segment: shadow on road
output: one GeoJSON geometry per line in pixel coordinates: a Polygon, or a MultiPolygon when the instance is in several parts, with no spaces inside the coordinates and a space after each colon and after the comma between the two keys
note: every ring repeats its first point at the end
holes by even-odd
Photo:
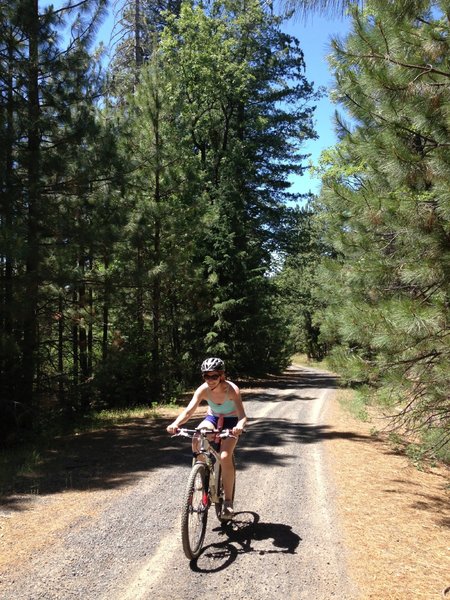
{"type": "Polygon", "coordinates": [[[256,552],[260,555],[279,553],[287,553],[294,554],[302,540],[299,535],[295,533],[289,525],[277,523],[269,523],[261,522],[258,514],[253,512],[238,512],[233,520],[215,529],[223,537],[223,541],[214,543],[205,547],[199,557],[190,563],[191,569],[197,572],[206,572],[210,573],[222,571],[235,561],[238,555],[243,553],[256,552]]]}
{"type": "Polygon", "coordinates": [[[316,444],[326,440],[343,439],[359,442],[369,442],[372,438],[368,436],[362,435],[348,431],[338,431],[327,425],[316,424],[297,423],[284,419],[265,417],[264,420],[249,421],[249,425],[245,435],[239,443],[238,456],[238,467],[241,471],[253,464],[260,464],[272,467],[289,463],[294,457],[289,454],[276,452],[277,448],[294,443],[307,444],[316,444]]]}
{"type": "Polygon", "coordinates": [[[127,423],[96,431],[66,436],[53,440],[50,448],[42,454],[37,470],[17,476],[10,484],[10,490],[0,496],[0,507],[18,510],[26,509],[29,503],[30,497],[63,492],[69,490],[95,490],[120,488],[130,484],[153,470],[183,464],[189,467],[191,456],[191,452],[187,445],[171,438],[165,430],[171,419],[135,419],[127,423]]]}
{"type": "Polygon", "coordinates": [[[339,377],[330,373],[310,370],[302,367],[293,366],[280,375],[269,376],[263,379],[249,381],[242,381],[238,382],[247,399],[261,399],[261,390],[273,389],[274,388],[283,390],[294,389],[314,389],[321,388],[334,389],[339,387],[339,377]]]}
{"type": "MultiPolygon", "coordinates": [[[[30,504],[31,496],[60,493],[68,490],[91,490],[121,488],[157,469],[166,469],[174,466],[185,465],[189,468],[191,459],[190,442],[179,438],[173,439],[164,431],[171,419],[138,419],[106,429],[58,438],[42,456],[38,468],[33,472],[15,477],[0,496],[0,507],[9,510],[26,510],[30,504]]],[[[274,448],[296,441],[305,444],[315,443],[327,438],[340,436],[362,441],[362,437],[346,433],[330,432],[326,426],[295,423],[278,419],[250,422],[249,431],[239,444],[239,468],[252,464],[281,464],[292,457],[275,453],[274,448]]],[[[257,382],[259,392],[253,387],[245,397],[252,398],[254,394],[263,400],[262,390],[269,388],[280,389],[280,401],[290,399],[282,394],[286,389],[331,387],[336,386],[336,379],[321,372],[316,373],[298,368],[291,368],[285,374],[257,382]]]]}

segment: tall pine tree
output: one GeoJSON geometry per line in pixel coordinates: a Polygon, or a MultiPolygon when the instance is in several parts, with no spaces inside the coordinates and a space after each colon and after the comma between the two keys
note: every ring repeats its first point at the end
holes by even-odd
{"type": "Polygon", "coordinates": [[[323,328],[329,338],[339,342],[340,346],[336,354],[343,358],[350,378],[369,383],[383,402],[395,408],[396,416],[409,425],[436,429],[445,441],[450,435],[450,414],[448,377],[450,354],[449,336],[450,232],[448,117],[450,102],[449,23],[446,3],[417,0],[406,3],[386,3],[376,0],[367,3],[366,11],[353,10],[353,30],[344,43],[335,42],[332,62],[336,77],[336,97],[344,104],[352,119],[351,129],[341,122],[341,142],[325,159],[324,185],[318,207],[324,233],[334,246],[339,259],[328,262],[322,289],[330,305],[323,328]]]}
{"type": "Polygon", "coordinates": [[[203,266],[207,283],[210,319],[205,324],[205,351],[229,357],[231,366],[244,371],[271,369],[284,363],[286,357],[282,341],[285,332],[271,309],[271,283],[269,277],[272,253],[276,251],[286,214],[285,202],[289,198],[287,177],[290,173],[303,171],[301,142],[314,135],[311,123],[313,90],[305,78],[303,56],[297,40],[281,32],[279,19],[260,7],[260,2],[215,1],[202,8],[183,4],[179,18],[170,19],[162,38],[162,48],[172,65],[177,65],[181,78],[181,91],[184,101],[183,119],[189,129],[204,180],[205,209],[196,261],[203,266]]]}
{"type": "Polygon", "coordinates": [[[5,163],[2,169],[1,204],[2,249],[2,324],[5,334],[2,338],[1,374],[2,423],[6,430],[14,423],[30,423],[35,417],[39,403],[38,393],[49,394],[55,374],[53,366],[53,340],[58,338],[57,316],[61,298],[56,255],[69,241],[63,235],[59,216],[70,213],[70,198],[86,196],[88,179],[82,159],[92,117],[91,107],[98,93],[92,81],[93,72],[89,49],[104,2],[98,0],[80,3],[75,16],[70,6],[56,10],[49,6],[41,13],[36,0],[2,3],[0,49],[2,56],[0,76],[1,104],[1,135],[4,141],[5,163]],[[66,49],[59,48],[58,32],[69,37],[66,49]],[[70,30],[65,29],[64,18],[73,14],[70,30]]]}

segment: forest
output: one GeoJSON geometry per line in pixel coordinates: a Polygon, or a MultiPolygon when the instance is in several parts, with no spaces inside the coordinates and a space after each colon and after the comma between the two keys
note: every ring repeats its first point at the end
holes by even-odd
{"type": "Polygon", "coordinates": [[[234,378],[282,372],[297,352],[328,363],[367,403],[378,402],[398,424],[422,436],[429,447],[446,447],[450,438],[449,362],[450,240],[450,3],[421,0],[344,2],[352,23],[348,37],[332,39],[329,60],[335,82],[329,96],[336,105],[337,144],[324,152],[315,170],[321,177],[321,191],[315,196],[294,194],[288,178],[311,167],[303,144],[314,137],[314,107],[321,94],[306,77],[301,41],[283,31],[283,25],[303,3],[299,0],[277,8],[264,0],[124,0],[116,5],[105,0],[69,0],[52,4],[35,0],[0,2],[0,443],[20,442],[22,432],[36,431],[54,420],[68,421],[100,407],[120,407],[168,402],[198,379],[198,366],[206,355],[221,355],[234,378]],[[97,38],[100,26],[114,10],[111,54],[97,38]]]}

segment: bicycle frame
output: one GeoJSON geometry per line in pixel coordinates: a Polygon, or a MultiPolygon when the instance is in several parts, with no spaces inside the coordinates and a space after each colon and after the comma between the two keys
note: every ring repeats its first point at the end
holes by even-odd
{"type": "Polygon", "coordinates": [[[209,484],[211,497],[211,501],[215,503],[220,502],[220,499],[218,495],[217,485],[219,470],[221,466],[220,449],[220,442],[217,450],[214,448],[208,438],[208,434],[215,433],[206,429],[200,431],[200,447],[198,452],[197,452],[193,462],[199,461],[199,456],[204,456],[206,465],[207,465],[210,475],[209,484]]]}
{"type": "Polygon", "coordinates": [[[230,519],[226,517],[222,518],[223,488],[221,480],[221,469],[222,463],[220,455],[220,440],[226,437],[234,437],[229,430],[219,431],[205,428],[200,430],[179,429],[173,437],[181,436],[192,438],[198,438],[199,445],[194,454],[193,463],[184,498],[181,521],[182,545],[186,556],[190,559],[197,558],[201,552],[205,535],[208,513],[211,502],[215,505],[216,516],[221,521],[230,519]],[[216,449],[209,437],[214,435],[219,444],[216,449]]]}
{"type": "Polygon", "coordinates": [[[193,438],[198,434],[200,442],[200,447],[193,460],[193,465],[196,462],[205,462],[209,472],[209,485],[212,503],[220,503],[220,497],[218,496],[217,483],[219,471],[222,465],[220,455],[220,440],[227,437],[236,437],[231,434],[229,429],[221,431],[217,430],[212,430],[205,428],[200,430],[196,429],[193,430],[189,429],[181,428],[177,434],[173,437],[179,436],[193,438]],[[219,447],[217,451],[207,437],[214,434],[219,440],[219,447]],[[197,457],[204,456],[205,460],[203,461],[197,457]]]}

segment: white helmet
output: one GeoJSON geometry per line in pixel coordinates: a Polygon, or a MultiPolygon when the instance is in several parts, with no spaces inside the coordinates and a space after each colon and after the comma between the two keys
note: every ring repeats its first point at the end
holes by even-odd
{"type": "Polygon", "coordinates": [[[201,372],[203,373],[211,371],[224,371],[225,369],[225,365],[223,361],[219,358],[217,358],[211,357],[213,358],[208,358],[204,360],[201,366],[201,372]]]}

